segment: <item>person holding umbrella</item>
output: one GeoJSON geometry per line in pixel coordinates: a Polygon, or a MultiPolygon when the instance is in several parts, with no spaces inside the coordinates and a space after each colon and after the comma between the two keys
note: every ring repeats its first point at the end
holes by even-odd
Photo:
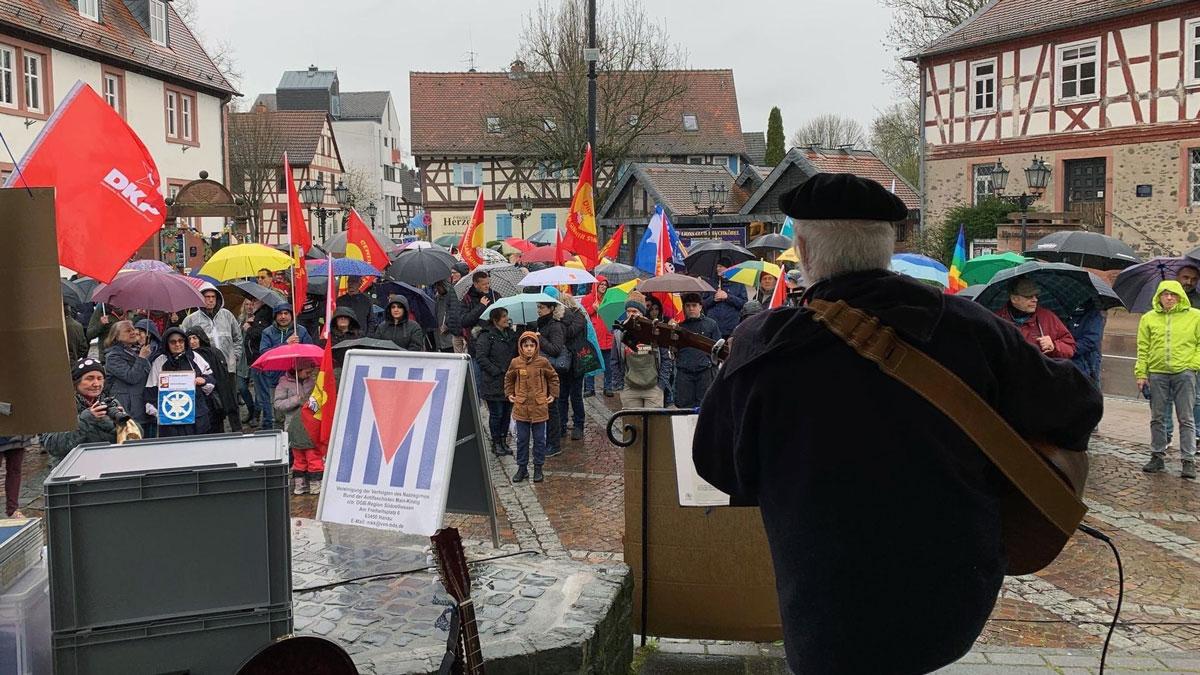
{"type": "MultiPolygon", "coordinates": [[[[291,304],[281,303],[274,308],[274,322],[261,333],[259,354],[263,354],[275,347],[285,344],[314,344],[307,330],[302,326],[294,324],[291,304]]],[[[262,409],[262,428],[267,429],[276,428],[277,423],[281,429],[282,420],[276,420],[273,413],[274,392],[280,376],[278,372],[259,371],[261,386],[258,399],[262,409]]]]}
{"type": "Polygon", "coordinates": [[[707,294],[703,302],[703,309],[706,315],[717,323],[721,331],[721,337],[728,338],[740,322],[740,312],[747,299],[746,287],[739,283],[729,283],[726,287],[724,275],[728,268],[732,266],[732,259],[723,255],[716,264],[716,276],[711,285],[717,290],[713,293],[707,294]]]}
{"type": "Polygon", "coordinates": [[[1145,473],[1155,473],[1165,471],[1164,458],[1168,443],[1167,420],[1174,409],[1180,428],[1181,478],[1196,479],[1195,459],[1196,433],[1193,407],[1195,402],[1196,371],[1200,364],[1197,353],[1200,348],[1200,310],[1193,309],[1182,286],[1177,280],[1163,280],[1158,286],[1153,302],[1153,311],[1143,314],[1139,322],[1137,337],[1137,358],[1133,369],[1138,389],[1149,396],[1151,407],[1151,459],[1142,467],[1145,473]]]}
{"type": "Polygon", "coordinates": [[[1050,310],[1038,306],[1039,288],[1034,281],[1025,277],[1016,277],[1008,287],[1009,303],[995,313],[1016,326],[1026,341],[1036,347],[1045,355],[1052,358],[1070,359],[1074,356],[1076,348],[1074,337],[1060,319],[1050,310]]]}

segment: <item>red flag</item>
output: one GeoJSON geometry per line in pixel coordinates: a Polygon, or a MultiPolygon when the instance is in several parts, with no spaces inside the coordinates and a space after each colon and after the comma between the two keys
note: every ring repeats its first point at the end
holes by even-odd
{"type": "Polygon", "coordinates": [[[586,269],[592,270],[599,260],[597,248],[598,243],[595,213],[591,145],[587,144],[585,155],[566,220],[566,233],[562,241],[568,250],[579,255],[586,269]]]}
{"type": "MultiPolygon", "coordinates": [[[[336,297],[334,290],[334,274],[327,274],[326,302],[324,326],[322,336],[327,342],[331,342],[332,320],[333,314],[336,308],[336,297]]],[[[332,259],[328,263],[332,265],[332,259]]]]}
{"type": "Polygon", "coordinates": [[[469,224],[464,232],[459,245],[460,253],[470,269],[474,269],[483,263],[476,248],[484,246],[484,230],[483,225],[484,211],[483,191],[481,187],[469,224]]]}
{"type": "Polygon", "coordinates": [[[331,433],[336,404],[336,383],[334,379],[332,348],[332,340],[327,340],[320,368],[313,391],[301,414],[301,420],[315,447],[323,457],[326,454],[331,433]]]}
{"type": "Polygon", "coordinates": [[[782,276],[777,280],[775,288],[769,302],[768,309],[771,309],[784,306],[787,298],[787,286],[784,275],[780,275],[782,276]]]}
{"type": "Polygon", "coordinates": [[[556,229],[555,258],[555,266],[563,266],[568,258],[567,251],[565,250],[564,241],[560,231],[556,229]]]}
{"type": "Polygon", "coordinates": [[[598,253],[598,261],[606,258],[611,260],[615,260],[619,254],[620,246],[623,240],[626,225],[622,223],[610,239],[598,253]]]}
{"type": "Polygon", "coordinates": [[[129,257],[164,225],[166,211],[159,172],[149,151],[127,123],[87,85],[79,81],[66,95],[7,181],[5,187],[56,187],[55,199],[59,263],[77,272],[109,283],[129,257]]]}
{"type": "Polygon", "coordinates": [[[345,257],[362,260],[383,272],[389,263],[386,251],[382,248],[356,210],[352,209],[347,220],[347,241],[345,257]]]}
{"type": "Polygon", "coordinates": [[[286,180],[286,188],[289,238],[290,248],[293,258],[292,294],[294,320],[298,320],[307,298],[307,270],[305,262],[306,253],[312,248],[312,242],[291,170],[286,151],[283,155],[283,169],[286,180]]]}

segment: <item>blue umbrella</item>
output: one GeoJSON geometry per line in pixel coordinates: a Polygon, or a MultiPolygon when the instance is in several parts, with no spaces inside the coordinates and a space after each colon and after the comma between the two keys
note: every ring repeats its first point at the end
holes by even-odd
{"type": "Polygon", "coordinates": [[[435,301],[422,290],[406,283],[393,280],[386,280],[375,283],[368,292],[375,304],[381,307],[386,307],[390,295],[403,295],[408,301],[412,317],[426,330],[437,330],[436,305],[435,301]]]}
{"type": "Polygon", "coordinates": [[[488,319],[493,311],[499,308],[506,309],[514,324],[522,325],[535,323],[538,318],[536,307],[538,303],[558,303],[556,299],[545,293],[524,293],[496,300],[483,314],[481,318],[488,319]]]}
{"type": "Polygon", "coordinates": [[[333,269],[335,276],[354,276],[358,277],[369,276],[382,276],[383,272],[365,261],[349,258],[333,258],[320,260],[313,264],[308,265],[308,274],[313,277],[323,277],[329,275],[329,260],[333,261],[333,269]]]}
{"type": "Polygon", "coordinates": [[[1142,263],[1128,267],[1121,271],[1114,281],[1113,288],[1130,312],[1145,312],[1150,311],[1153,296],[1159,283],[1164,280],[1176,278],[1181,268],[1186,265],[1200,268],[1200,262],[1187,257],[1174,258],[1158,257],[1142,263]]]}
{"type": "Polygon", "coordinates": [[[1040,261],[1030,261],[1019,266],[999,271],[976,298],[977,302],[994,311],[1001,309],[1008,301],[1009,284],[1017,277],[1025,277],[1034,281],[1039,287],[1039,307],[1046,307],[1066,323],[1072,313],[1089,301],[1094,302],[1098,309],[1103,310],[1123,306],[1122,300],[1112,288],[1098,276],[1082,268],[1066,263],[1048,263],[1040,261]]]}
{"type": "Polygon", "coordinates": [[[941,263],[931,258],[917,254],[900,253],[893,256],[891,260],[891,270],[919,280],[935,283],[945,288],[948,284],[948,268],[941,263]]]}

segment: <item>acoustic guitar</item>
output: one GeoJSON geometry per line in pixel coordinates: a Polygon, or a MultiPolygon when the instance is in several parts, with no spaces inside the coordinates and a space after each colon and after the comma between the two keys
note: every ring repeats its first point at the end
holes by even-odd
{"type": "MultiPolygon", "coordinates": [[[[1057,557],[1080,524],[1087,510],[1081,498],[1088,473],[1087,453],[1068,450],[1038,441],[1026,441],[961,378],[931,357],[910,345],[877,319],[842,302],[812,301],[808,307],[815,319],[853,348],[859,355],[877,364],[882,372],[903,383],[953,421],[992,462],[1007,480],[1000,494],[1002,540],[1007,558],[1006,574],[1015,576],[1033,573],[1046,567],[1057,557]]],[[[631,346],[641,343],[672,347],[692,347],[711,353],[716,363],[728,356],[728,342],[713,341],[680,328],[641,317],[631,317],[616,327],[623,331],[622,341],[631,346]]]]}
{"type": "Polygon", "coordinates": [[[447,653],[443,660],[440,672],[458,675],[483,675],[484,669],[473,602],[470,596],[471,585],[469,572],[460,534],[456,528],[442,528],[431,537],[432,547],[440,578],[447,592],[456,603],[456,614],[452,617],[450,634],[453,646],[448,645],[447,653]],[[453,639],[456,632],[459,639],[453,639]]]}

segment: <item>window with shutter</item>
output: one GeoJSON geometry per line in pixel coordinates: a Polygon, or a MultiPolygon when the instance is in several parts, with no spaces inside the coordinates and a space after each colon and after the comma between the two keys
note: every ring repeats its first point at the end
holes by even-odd
{"type": "Polygon", "coordinates": [[[501,213],[497,215],[497,238],[502,239],[507,238],[512,236],[512,227],[513,215],[506,213],[501,213]]]}
{"type": "Polygon", "coordinates": [[[541,225],[541,229],[544,230],[554,229],[557,227],[556,220],[556,213],[542,213],[540,217],[541,225]]]}

